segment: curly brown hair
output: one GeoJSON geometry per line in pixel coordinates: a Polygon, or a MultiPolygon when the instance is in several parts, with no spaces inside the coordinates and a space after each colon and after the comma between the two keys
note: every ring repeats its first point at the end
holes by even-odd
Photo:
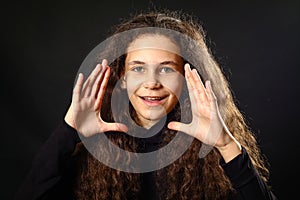
{"type": "MultiPolygon", "coordinates": [[[[181,44],[182,41],[175,41],[184,53],[192,60],[188,60],[199,73],[203,81],[210,80],[214,91],[217,98],[220,111],[230,131],[237,140],[247,151],[254,166],[262,178],[267,182],[269,174],[265,161],[261,154],[255,137],[235,103],[228,83],[220,67],[215,60],[205,41],[205,33],[199,21],[194,17],[182,12],[165,10],[161,11],[153,11],[132,16],[129,20],[125,20],[116,27],[112,35],[139,28],[154,27],[172,30],[182,33],[192,40],[196,42],[196,46],[191,43],[187,43],[181,44]]],[[[201,142],[195,139],[185,153],[178,159],[168,166],[155,171],[157,188],[161,199],[225,199],[234,193],[231,183],[220,165],[221,156],[217,150],[213,149],[208,155],[200,159],[198,154],[201,146],[201,142]]],[[[137,199],[141,188],[140,178],[142,174],[136,173],[130,173],[108,167],[100,162],[81,144],[77,155],[78,167],[78,176],[74,189],[77,199],[137,199]]],[[[107,105],[101,109],[103,119],[107,121],[117,121],[126,123],[130,123],[129,118],[136,119],[134,109],[129,104],[129,111],[125,110],[115,119],[112,115],[111,99],[113,90],[117,93],[126,97],[125,92],[122,88],[118,86],[118,82],[124,74],[124,65],[126,55],[121,55],[110,64],[111,68],[111,75],[104,100],[103,105],[107,105]]],[[[121,148],[129,152],[138,152],[138,145],[135,138],[122,133],[110,133],[105,133],[110,140],[121,148]]],[[[172,119],[184,121],[188,122],[191,118],[190,105],[189,97],[186,92],[186,87],[182,93],[180,102],[185,102],[180,106],[176,106],[172,112],[172,119]]],[[[106,48],[111,49],[99,55],[99,59],[105,58],[109,59],[114,57],[125,49],[106,48]]],[[[170,142],[176,133],[172,130],[165,128],[163,130],[163,141],[161,146],[165,145],[170,142]]],[[[133,35],[124,41],[113,40],[110,47],[119,46],[118,41],[126,48],[138,35],[133,35]]],[[[95,136],[90,140],[98,155],[110,150],[103,146],[99,147],[96,141],[95,136]]],[[[128,99],[123,99],[115,105],[118,105],[117,110],[122,110],[122,107],[126,108],[124,102],[128,104],[128,99]]],[[[132,159],[129,155],[121,158],[117,156],[115,159],[121,162],[127,163],[132,159]]],[[[169,37],[171,36],[159,31],[155,34],[163,34],[169,37]]],[[[138,33],[139,35],[147,33],[147,31],[138,33]]],[[[184,138],[185,133],[178,133],[184,138]]]]}

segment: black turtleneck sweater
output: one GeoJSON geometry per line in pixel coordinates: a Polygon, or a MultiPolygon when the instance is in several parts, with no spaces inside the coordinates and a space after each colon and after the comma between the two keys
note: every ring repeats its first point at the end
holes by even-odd
{"type": "MultiPolygon", "coordinates": [[[[31,170],[15,195],[15,200],[48,200],[53,199],[75,200],[72,189],[72,186],[74,182],[74,159],[72,155],[74,151],[76,144],[81,141],[76,130],[63,121],[52,134],[40,150],[33,161],[31,170]]],[[[237,200],[266,200],[277,199],[260,177],[253,166],[245,149],[243,147],[242,153],[226,164],[223,160],[220,164],[231,181],[238,194],[232,199],[237,200]]],[[[144,134],[154,135],[140,140],[141,148],[140,146],[142,152],[150,152],[156,150],[159,146],[161,139],[160,127],[159,124],[144,132],[144,134]],[[157,134],[152,134],[152,133],[160,132],[157,134]]],[[[140,199],[146,200],[151,199],[158,199],[156,189],[155,187],[154,172],[147,172],[142,174],[141,185],[141,195],[140,199]]]]}

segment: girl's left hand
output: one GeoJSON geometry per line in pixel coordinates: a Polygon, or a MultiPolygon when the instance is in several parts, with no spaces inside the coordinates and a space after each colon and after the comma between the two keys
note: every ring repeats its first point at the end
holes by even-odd
{"type": "Polygon", "coordinates": [[[229,131],[222,118],[219,111],[216,96],[215,96],[211,86],[210,81],[206,81],[205,88],[196,69],[191,70],[189,64],[185,64],[185,76],[187,83],[191,104],[192,116],[192,120],[190,124],[186,124],[179,122],[171,122],[168,124],[168,128],[175,130],[184,132],[194,137],[204,143],[217,148],[221,148],[233,141],[239,145],[238,143],[229,131]]]}

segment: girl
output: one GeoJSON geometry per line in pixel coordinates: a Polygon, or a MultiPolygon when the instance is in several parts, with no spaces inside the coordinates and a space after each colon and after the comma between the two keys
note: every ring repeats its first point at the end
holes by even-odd
{"type": "Polygon", "coordinates": [[[102,62],[95,67],[85,81],[83,73],[79,74],[73,92],[72,102],[63,122],[52,134],[35,159],[28,177],[15,199],[275,199],[267,183],[269,173],[262,158],[254,136],[246,125],[243,117],[235,105],[229,86],[218,65],[206,46],[204,33],[200,25],[190,17],[176,12],[166,11],[162,13],[154,12],[137,15],[119,25],[104,50],[97,55],[102,62]],[[160,152],[144,159],[141,154],[148,155],[153,152],[160,152]],[[167,153],[159,150],[168,147],[167,153]],[[129,32],[123,37],[117,35],[129,32]]]}

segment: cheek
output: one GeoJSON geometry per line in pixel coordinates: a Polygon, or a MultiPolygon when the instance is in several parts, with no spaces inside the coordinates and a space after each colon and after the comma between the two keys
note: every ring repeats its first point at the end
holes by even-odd
{"type": "Polygon", "coordinates": [[[168,90],[179,98],[183,87],[183,79],[180,77],[179,77],[175,79],[166,79],[168,80],[164,82],[164,87],[168,88],[168,90]]]}
{"type": "Polygon", "coordinates": [[[131,81],[127,81],[126,84],[126,88],[129,98],[131,98],[132,94],[140,87],[141,83],[138,83],[140,82],[133,80],[129,80],[131,81]]]}

